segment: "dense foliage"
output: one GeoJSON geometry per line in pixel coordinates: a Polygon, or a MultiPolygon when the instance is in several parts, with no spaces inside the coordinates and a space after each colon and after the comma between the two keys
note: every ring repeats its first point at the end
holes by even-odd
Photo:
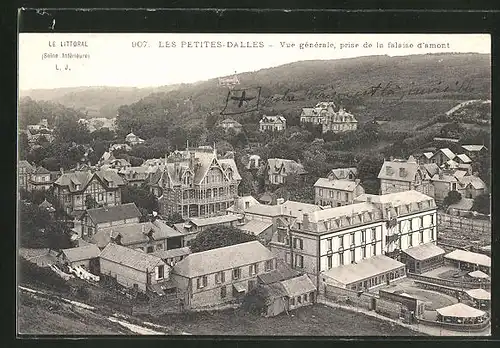
{"type": "Polygon", "coordinates": [[[157,198],[145,187],[127,186],[122,189],[122,204],[130,203],[134,203],[139,209],[144,216],[150,214],[154,211],[158,212],[159,208],[157,198]]]}
{"type": "Polygon", "coordinates": [[[257,240],[255,236],[246,233],[236,228],[225,226],[213,226],[199,233],[193,241],[191,241],[190,248],[192,252],[199,252],[228,246],[247,242],[257,240]]]}
{"type": "Polygon", "coordinates": [[[443,203],[446,207],[453,204],[460,202],[461,198],[462,200],[462,195],[457,191],[449,191],[447,195],[444,199],[443,203]]]}
{"type": "Polygon", "coordinates": [[[491,198],[489,194],[481,194],[483,195],[478,195],[474,200],[472,209],[471,210],[482,214],[489,215],[491,211],[491,198]]]}

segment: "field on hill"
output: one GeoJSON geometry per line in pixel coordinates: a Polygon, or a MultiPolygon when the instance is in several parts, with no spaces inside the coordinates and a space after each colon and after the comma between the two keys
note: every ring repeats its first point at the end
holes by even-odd
{"type": "MultiPolygon", "coordinates": [[[[435,115],[448,110],[459,102],[470,99],[489,99],[491,81],[490,55],[478,54],[429,54],[399,57],[373,56],[348,59],[313,61],[301,61],[267,69],[239,74],[240,88],[262,86],[260,114],[282,113],[286,118],[297,117],[303,107],[315,105],[318,101],[333,100],[340,102],[362,122],[378,117],[395,121],[424,121],[435,115]],[[281,96],[285,96],[285,100],[279,100],[281,96]]],[[[217,78],[197,83],[150,88],[81,87],[70,89],[24,91],[21,95],[41,100],[47,100],[83,111],[88,111],[88,117],[115,117],[120,105],[130,105],[131,113],[135,119],[164,119],[174,126],[191,126],[203,123],[209,113],[218,113],[223,109],[228,89],[218,86],[217,78]]],[[[408,129],[407,125],[402,124],[401,128],[408,129]]]]}

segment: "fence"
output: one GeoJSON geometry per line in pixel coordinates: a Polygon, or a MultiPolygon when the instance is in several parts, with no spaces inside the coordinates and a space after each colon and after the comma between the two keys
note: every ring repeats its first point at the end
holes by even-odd
{"type": "Polygon", "coordinates": [[[472,324],[458,324],[442,322],[435,321],[423,319],[421,318],[417,318],[418,323],[426,325],[438,327],[449,330],[466,332],[469,331],[481,331],[490,325],[490,317],[487,317],[482,323],[472,324]]]}
{"type": "Polygon", "coordinates": [[[406,317],[409,312],[407,307],[400,303],[392,301],[389,299],[381,299],[378,295],[369,293],[355,291],[337,287],[325,283],[325,289],[324,296],[328,299],[334,302],[342,304],[369,310],[373,310],[377,313],[395,319],[399,319],[402,315],[406,317]]]}
{"type": "Polygon", "coordinates": [[[489,288],[491,285],[491,281],[481,281],[480,283],[476,281],[467,282],[451,280],[452,279],[443,279],[425,276],[418,274],[407,272],[407,277],[427,283],[431,283],[439,285],[442,285],[446,287],[450,287],[458,289],[474,289],[480,287],[485,287],[489,288]]]}
{"type": "Polygon", "coordinates": [[[488,219],[476,219],[470,218],[451,215],[442,212],[438,212],[438,223],[441,228],[448,228],[458,232],[467,232],[480,233],[484,234],[486,233],[491,234],[491,221],[488,219]]]}

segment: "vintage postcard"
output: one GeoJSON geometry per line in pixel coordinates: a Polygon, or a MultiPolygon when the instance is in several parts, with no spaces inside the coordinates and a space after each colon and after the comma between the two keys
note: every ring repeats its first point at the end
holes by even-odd
{"type": "Polygon", "coordinates": [[[21,33],[19,37],[18,172],[18,292],[17,329],[19,335],[174,335],[269,336],[489,336],[491,332],[491,144],[491,38],[486,34],[117,34],[21,33]]]}

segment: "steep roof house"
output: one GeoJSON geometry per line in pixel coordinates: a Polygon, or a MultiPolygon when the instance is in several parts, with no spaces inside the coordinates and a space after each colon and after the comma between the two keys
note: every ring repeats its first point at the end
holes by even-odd
{"type": "Polygon", "coordinates": [[[166,283],[170,278],[171,267],[165,263],[162,259],[156,256],[122,246],[110,242],[102,251],[99,256],[100,264],[101,274],[115,279],[120,284],[126,287],[133,287],[143,292],[154,291],[154,292],[161,291],[161,285],[166,283]]]}
{"type": "Polygon", "coordinates": [[[182,235],[171,227],[160,220],[156,220],[139,223],[131,223],[108,227],[101,228],[93,235],[89,242],[95,243],[99,248],[103,248],[111,242],[133,249],[136,249],[148,253],[152,253],[156,251],[163,251],[169,249],[169,239],[175,238],[179,239],[176,244],[176,247],[180,246],[182,235]]]}
{"type": "Polygon", "coordinates": [[[456,156],[450,149],[446,148],[442,148],[435,152],[431,158],[430,159],[430,163],[435,163],[439,166],[441,166],[445,163],[451,160],[454,160],[456,156]]]}
{"type": "Polygon", "coordinates": [[[332,169],[328,175],[327,176],[328,179],[335,180],[349,180],[354,181],[357,177],[358,172],[356,167],[350,167],[346,168],[340,168],[332,169]]]}
{"type": "Polygon", "coordinates": [[[214,148],[198,148],[182,151],[176,151],[169,156],[164,167],[151,174],[147,181],[151,191],[159,199],[160,209],[160,214],[165,216],[177,211],[185,219],[193,217],[206,217],[224,214],[226,209],[233,204],[241,178],[233,158],[220,158],[214,148]]]}
{"type": "Polygon", "coordinates": [[[139,223],[139,220],[142,215],[134,203],[128,203],[113,206],[109,206],[98,208],[88,209],[84,212],[82,214],[80,218],[82,231],[82,238],[90,240],[92,236],[104,228],[130,224],[139,223]]]}
{"type": "Polygon", "coordinates": [[[28,182],[30,178],[32,173],[35,169],[35,167],[25,160],[20,160],[18,163],[18,182],[19,188],[23,189],[28,190],[28,182]]]}
{"type": "Polygon", "coordinates": [[[270,272],[276,268],[276,260],[274,255],[258,241],[253,241],[195,253],[191,253],[173,267],[171,276],[177,287],[186,294],[184,301],[187,308],[207,307],[221,304],[239,298],[257,286],[257,277],[262,274],[270,272]]]}
{"type": "Polygon", "coordinates": [[[54,183],[54,193],[67,213],[79,213],[86,209],[86,203],[87,197],[91,197],[95,201],[97,205],[104,205],[111,206],[121,204],[121,189],[125,184],[122,178],[115,172],[111,170],[100,170],[95,172],[89,171],[78,171],[67,173],[63,173],[54,183]]]}
{"type": "Polygon", "coordinates": [[[219,123],[219,127],[223,128],[226,132],[230,130],[233,130],[238,133],[242,131],[242,127],[243,127],[240,123],[231,118],[227,118],[225,119],[219,123]]]}
{"type": "Polygon", "coordinates": [[[326,178],[319,178],[314,185],[315,195],[315,204],[323,206],[339,206],[348,204],[352,204],[355,198],[360,195],[365,193],[359,179],[355,179],[354,181],[342,179],[339,180],[326,178]]]}
{"type": "Polygon", "coordinates": [[[307,174],[307,171],[305,170],[303,165],[293,160],[277,158],[270,158],[267,162],[267,166],[268,172],[267,179],[269,183],[274,184],[281,184],[286,182],[287,176],[292,175],[302,175],[307,174]]]}
{"type": "Polygon", "coordinates": [[[384,194],[411,190],[415,190],[426,194],[433,195],[427,171],[423,165],[419,165],[416,161],[398,160],[391,159],[390,161],[384,161],[377,178],[380,180],[380,186],[381,194],[384,194]]]}
{"type": "Polygon", "coordinates": [[[263,115],[263,116],[259,122],[259,128],[260,132],[271,131],[277,131],[275,132],[284,131],[286,128],[286,119],[282,116],[281,115],[275,116],[269,116],[263,115]]]}

